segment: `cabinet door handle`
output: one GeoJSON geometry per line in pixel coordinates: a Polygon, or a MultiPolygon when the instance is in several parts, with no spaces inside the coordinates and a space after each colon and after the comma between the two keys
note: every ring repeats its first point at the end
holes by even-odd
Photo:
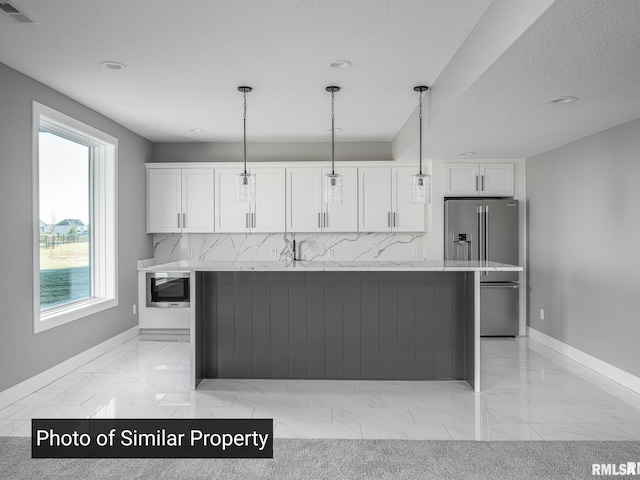
{"type": "Polygon", "coordinates": [[[255,228],[256,226],[256,220],[255,213],[250,214],[252,215],[252,227],[255,228]]]}
{"type": "Polygon", "coordinates": [[[396,227],[396,212],[393,212],[393,225],[391,226],[396,227]]]}
{"type": "Polygon", "coordinates": [[[245,216],[245,224],[246,228],[249,228],[249,213],[246,213],[245,216]]]}
{"type": "Polygon", "coordinates": [[[187,226],[186,217],[186,213],[183,213],[182,216],[183,221],[182,222],[183,228],[186,228],[187,226]]]}
{"type": "Polygon", "coordinates": [[[178,228],[181,228],[181,217],[180,213],[177,214],[178,220],[178,228]]]}
{"type": "Polygon", "coordinates": [[[328,214],[326,211],[324,214],[324,227],[328,227],[328,214]]]}
{"type": "Polygon", "coordinates": [[[478,175],[476,175],[475,178],[475,186],[474,190],[477,191],[478,191],[478,175]]]}
{"type": "Polygon", "coordinates": [[[388,212],[387,221],[388,219],[388,227],[391,227],[391,212],[388,212]]]}
{"type": "Polygon", "coordinates": [[[484,191],[485,189],[484,175],[481,175],[481,190],[484,191]]]}
{"type": "Polygon", "coordinates": [[[321,228],[322,224],[321,225],[322,219],[321,221],[322,215],[322,213],[318,213],[318,228],[321,228]]]}

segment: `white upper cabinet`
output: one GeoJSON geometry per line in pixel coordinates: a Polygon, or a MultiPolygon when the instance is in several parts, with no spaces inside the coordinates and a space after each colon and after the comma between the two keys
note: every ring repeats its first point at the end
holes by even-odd
{"type": "Polygon", "coordinates": [[[446,175],[445,196],[500,196],[502,197],[514,195],[514,163],[497,162],[495,163],[450,163],[446,164],[446,175]]]}
{"type": "Polygon", "coordinates": [[[148,168],[147,173],[147,233],[214,232],[214,217],[213,168],[193,169],[182,169],[148,168]]]}
{"type": "Polygon", "coordinates": [[[412,176],[417,173],[416,169],[411,167],[394,167],[392,170],[392,210],[393,214],[392,223],[392,231],[397,232],[421,232],[425,230],[425,204],[411,203],[412,191],[412,176]]]}
{"type": "Polygon", "coordinates": [[[254,204],[250,204],[250,210],[251,218],[250,227],[252,232],[261,232],[265,233],[274,232],[285,232],[285,196],[286,192],[285,183],[285,172],[283,168],[255,168],[250,171],[256,175],[256,200],[254,204]]]}
{"type": "Polygon", "coordinates": [[[214,172],[212,168],[199,169],[182,169],[182,229],[183,233],[208,233],[214,231],[214,172]]]}
{"type": "Polygon", "coordinates": [[[446,182],[445,195],[478,195],[479,170],[479,164],[475,163],[451,163],[446,165],[446,182]]]}
{"type": "Polygon", "coordinates": [[[287,231],[292,232],[318,232],[322,231],[322,188],[321,169],[317,168],[302,168],[287,168],[287,206],[286,210],[287,220],[287,231]]]}
{"type": "Polygon", "coordinates": [[[216,232],[225,233],[274,232],[285,232],[285,175],[283,169],[258,168],[249,170],[256,175],[256,201],[247,203],[236,203],[235,196],[235,189],[236,175],[242,172],[242,169],[230,168],[215,169],[216,195],[216,232]]]}
{"type": "Polygon", "coordinates": [[[287,231],[292,232],[358,232],[358,210],[357,206],[358,198],[357,168],[338,168],[335,172],[343,176],[343,204],[324,204],[322,200],[322,181],[325,174],[331,171],[327,168],[304,168],[287,168],[287,231]]]}
{"type": "Polygon", "coordinates": [[[215,169],[215,231],[221,233],[229,233],[250,232],[249,211],[249,203],[236,203],[235,198],[235,189],[236,175],[242,172],[242,169],[228,168],[215,169]]]}
{"type": "Polygon", "coordinates": [[[480,166],[480,183],[483,195],[498,196],[513,196],[515,192],[514,185],[514,163],[482,163],[480,166]]]}
{"type": "MultiPolygon", "coordinates": [[[[322,204],[323,210],[323,217],[322,228],[323,232],[358,232],[358,172],[357,168],[342,167],[344,168],[336,168],[335,172],[342,176],[343,186],[343,200],[341,204],[322,204]]],[[[322,177],[331,172],[331,168],[322,168],[322,177]]]]}
{"type": "Polygon", "coordinates": [[[359,171],[359,215],[361,232],[423,232],[425,227],[425,219],[424,204],[411,204],[411,176],[415,173],[415,169],[408,167],[361,167],[359,171]]]}
{"type": "Polygon", "coordinates": [[[181,169],[147,169],[147,232],[152,233],[168,233],[179,232],[181,228],[181,169]]]}
{"type": "Polygon", "coordinates": [[[363,167],[359,169],[359,230],[362,232],[385,232],[391,230],[391,216],[392,212],[391,199],[391,169],[387,167],[363,167]]]}

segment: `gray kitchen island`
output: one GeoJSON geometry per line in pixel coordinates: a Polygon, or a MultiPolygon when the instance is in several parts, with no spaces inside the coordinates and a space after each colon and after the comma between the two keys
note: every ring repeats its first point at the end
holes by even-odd
{"type": "Polygon", "coordinates": [[[451,261],[381,262],[199,262],[183,261],[151,268],[185,270],[191,271],[191,388],[195,389],[203,379],[214,378],[370,380],[466,380],[475,391],[480,391],[479,291],[481,271],[522,271],[522,267],[491,262],[455,262],[451,261]]]}

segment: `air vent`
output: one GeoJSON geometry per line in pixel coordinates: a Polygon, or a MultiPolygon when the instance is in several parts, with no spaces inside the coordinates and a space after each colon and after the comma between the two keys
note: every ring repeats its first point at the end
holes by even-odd
{"type": "Polygon", "coordinates": [[[0,1],[0,9],[8,16],[14,20],[20,23],[35,25],[40,25],[40,23],[33,19],[10,3],[5,1],[0,1]]]}

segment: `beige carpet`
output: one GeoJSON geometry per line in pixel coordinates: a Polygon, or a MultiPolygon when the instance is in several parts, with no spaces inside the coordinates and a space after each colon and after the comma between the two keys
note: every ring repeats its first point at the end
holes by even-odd
{"type": "Polygon", "coordinates": [[[591,476],[592,463],[615,463],[640,462],[640,442],[494,442],[363,440],[314,440],[274,439],[274,458],[265,460],[247,459],[31,459],[31,438],[0,437],[0,479],[60,479],[211,479],[240,480],[256,478],[265,479],[392,479],[396,480],[407,479],[589,479],[606,477],[591,476]]]}

